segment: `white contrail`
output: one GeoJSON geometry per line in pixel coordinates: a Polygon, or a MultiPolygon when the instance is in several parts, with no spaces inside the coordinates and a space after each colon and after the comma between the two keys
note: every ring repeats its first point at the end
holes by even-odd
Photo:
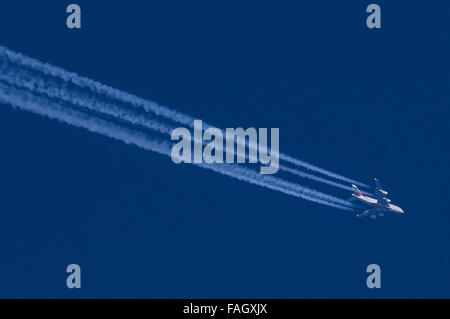
{"type": "MultiPolygon", "coordinates": [[[[144,149],[156,152],[170,157],[171,147],[169,143],[151,137],[147,134],[133,130],[127,127],[118,125],[102,119],[77,111],[44,97],[34,95],[33,92],[19,89],[0,81],[0,102],[47,117],[78,127],[85,128],[92,132],[101,134],[124,142],[128,144],[133,144],[144,149]]],[[[343,200],[293,183],[287,182],[276,177],[266,175],[262,175],[253,170],[235,165],[222,165],[198,164],[198,166],[210,169],[221,174],[287,194],[328,206],[343,210],[352,211],[353,204],[343,200]]]]}
{"type": "MultiPolygon", "coordinates": [[[[280,165],[279,169],[301,177],[306,178],[332,186],[353,192],[353,188],[351,187],[337,182],[331,181],[322,177],[320,177],[291,168],[286,166],[280,165]]],[[[370,196],[374,196],[372,193],[364,191],[360,191],[365,195],[370,196]]]]}
{"type": "Polygon", "coordinates": [[[360,186],[368,188],[370,188],[370,186],[361,182],[354,180],[338,174],[332,172],[321,168],[317,166],[310,164],[304,161],[299,160],[290,156],[284,154],[280,154],[280,159],[281,159],[292,164],[303,167],[309,170],[317,172],[339,180],[360,186]]]}
{"type": "MultiPolygon", "coordinates": [[[[161,116],[168,120],[193,128],[193,122],[195,118],[159,105],[154,102],[143,99],[136,96],[113,88],[98,82],[79,76],[75,73],[65,71],[64,69],[47,64],[0,46],[0,57],[2,57],[3,63],[11,63],[28,68],[59,79],[63,81],[68,85],[75,85],[82,89],[86,89],[92,93],[100,95],[104,98],[106,97],[114,101],[132,105],[138,109],[142,109],[157,116],[161,116]]],[[[364,187],[369,187],[368,185],[335,173],[329,171],[282,153],[279,153],[280,160],[314,171],[332,178],[351,183],[364,187]]],[[[204,122],[204,128],[213,127],[204,122]]],[[[249,148],[257,148],[257,146],[250,143],[249,148]]],[[[8,70],[8,66],[4,69],[8,70]]]]}
{"type": "MultiPolygon", "coordinates": [[[[131,109],[114,101],[106,99],[102,96],[94,94],[88,94],[77,86],[67,87],[67,83],[58,78],[34,71],[28,67],[21,67],[16,64],[4,63],[0,64],[0,79],[9,84],[41,94],[53,99],[66,102],[89,110],[95,112],[99,112],[117,119],[128,122],[134,125],[138,125],[162,134],[169,135],[176,127],[164,123],[157,119],[149,118],[147,113],[143,114],[132,108],[131,109]]],[[[320,177],[281,165],[279,165],[280,170],[285,171],[300,177],[309,179],[346,190],[352,191],[351,187],[320,177]]],[[[219,151],[227,151],[220,148],[219,151]]]]}

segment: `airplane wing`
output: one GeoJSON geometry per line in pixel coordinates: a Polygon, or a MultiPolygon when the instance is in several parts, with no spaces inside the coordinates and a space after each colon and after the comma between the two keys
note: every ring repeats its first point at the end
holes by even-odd
{"type": "Polygon", "coordinates": [[[357,217],[364,217],[371,216],[377,212],[376,209],[369,209],[371,210],[367,210],[357,215],[357,217]]]}
{"type": "Polygon", "coordinates": [[[357,214],[357,217],[365,217],[370,215],[370,214],[369,210],[367,210],[359,214],[357,214]]]}
{"type": "Polygon", "coordinates": [[[378,179],[376,177],[375,180],[375,194],[377,198],[377,203],[380,205],[387,207],[389,206],[390,200],[385,196],[389,193],[387,191],[383,190],[382,186],[378,179]]]}

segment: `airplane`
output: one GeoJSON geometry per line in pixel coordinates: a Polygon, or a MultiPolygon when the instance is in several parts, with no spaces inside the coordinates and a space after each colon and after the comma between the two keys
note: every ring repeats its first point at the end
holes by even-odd
{"type": "Polygon", "coordinates": [[[363,217],[370,216],[374,220],[378,216],[383,217],[385,213],[389,213],[404,214],[404,212],[399,206],[392,204],[390,199],[386,198],[388,192],[382,189],[382,187],[378,179],[375,177],[375,192],[376,198],[372,198],[361,193],[361,192],[356,185],[352,184],[352,187],[354,192],[349,200],[350,201],[358,201],[370,206],[371,208],[357,215],[357,217],[363,217]]]}

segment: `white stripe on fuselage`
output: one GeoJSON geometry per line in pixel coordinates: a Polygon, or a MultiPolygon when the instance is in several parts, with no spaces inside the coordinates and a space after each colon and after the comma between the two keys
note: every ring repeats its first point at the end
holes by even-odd
{"type": "Polygon", "coordinates": [[[376,199],[362,195],[358,195],[360,196],[354,196],[359,200],[366,204],[368,204],[377,209],[382,210],[391,210],[391,208],[389,207],[383,206],[378,204],[376,199]]]}
{"type": "Polygon", "coordinates": [[[402,209],[398,206],[392,204],[388,204],[388,206],[385,206],[379,205],[377,200],[373,198],[362,195],[357,196],[353,195],[354,196],[359,200],[364,203],[369,205],[378,210],[390,211],[395,213],[402,214],[404,213],[402,209]]]}

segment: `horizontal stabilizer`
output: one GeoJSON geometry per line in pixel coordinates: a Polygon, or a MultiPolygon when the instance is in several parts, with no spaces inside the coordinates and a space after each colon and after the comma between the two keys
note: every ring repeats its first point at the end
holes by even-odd
{"type": "Polygon", "coordinates": [[[362,196],[362,193],[361,192],[356,185],[352,184],[353,192],[354,192],[353,194],[357,196],[362,196]]]}

